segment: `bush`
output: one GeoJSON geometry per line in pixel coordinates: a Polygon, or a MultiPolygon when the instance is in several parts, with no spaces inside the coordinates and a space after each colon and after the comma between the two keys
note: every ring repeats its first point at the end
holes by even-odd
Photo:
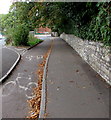
{"type": "Polygon", "coordinates": [[[12,43],[12,38],[13,28],[7,28],[6,33],[5,31],[6,38],[6,42],[7,44],[12,43]]]}
{"type": "Polygon", "coordinates": [[[35,38],[33,35],[29,34],[29,39],[27,43],[29,46],[32,46],[36,44],[41,42],[42,40],[35,38]]]}
{"type": "Polygon", "coordinates": [[[43,9],[44,15],[46,11],[47,10],[49,13],[47,17],[47,13],[45,17],[44,16],[45,21],[50,21],[45,24],[49,23],[49,25],[48,26],[52,28],[52,32],[53,31],[59,32],[60,35],[63,31],[64,32],[68,34],[75,34],[73,35],[83,38],[81,39],[85,39],[95,41],[100,41],[106,45],[111,46],[111,2],[80,2],[74,3],[76,2],[71,2],[67,3],[64,2],[60,3],[52,3],[48,4],[48,8],[47,5],[43,5],[45,6],[43,7],[47,9],[43,9]],[[54,22],[49,22],[52,21],[54,22]]]}
{"type": "Polygon", "coordinates": [[[13,32],[11,32],[12,34],[11,38],[14,42],[14,45],[18,46],[19,45],[27,45],[28,40],[29,30],[26,24],[18,24],[17,26],[13,28],[13,32]]]}

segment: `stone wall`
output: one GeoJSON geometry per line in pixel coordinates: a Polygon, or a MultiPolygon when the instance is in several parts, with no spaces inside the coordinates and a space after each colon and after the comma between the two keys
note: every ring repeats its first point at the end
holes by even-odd
{"type": "Polygon", "coordinates": [[[94,42],[86,40],[83,41],[83,40],[73,35],[71,35],[63,33],[63,34],[60,35],[60,39],[61,38],[67,42],[72,48],[76,50],[83,59],[101,76],[106,80],[106,82],[110,84],[111,86],[111,52],[110,48],[106,47],[103,47],[103,44],[98,42],[94,42]]]}
{"type": "Polygon", "coordinates": [[[54,37],[58,37],[58,33],[56,32],[51,32],[51,36],[54,37]]]}

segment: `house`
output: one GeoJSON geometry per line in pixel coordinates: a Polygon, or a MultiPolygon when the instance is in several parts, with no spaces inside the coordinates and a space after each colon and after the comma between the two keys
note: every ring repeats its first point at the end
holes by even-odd
{"type": "Polygon", "coordinates": [[[51,33],[51,29],[47,27],[43,28],[45,27],[40,27],[36,29],[36,32],[39,33],[47,33],[45,34],[50,33],[51,33]]]}

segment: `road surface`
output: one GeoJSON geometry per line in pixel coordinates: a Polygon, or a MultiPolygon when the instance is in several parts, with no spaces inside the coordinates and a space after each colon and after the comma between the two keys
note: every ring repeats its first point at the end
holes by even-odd
{"type": "Polygon", "coordinates": [[[0,59],[0,63],[2,63],[2,73],[1,71],[0,75],[1,73],[0,78],[4,76],[10,69],[13,65],[17,59],[18,58],[18,54],[14,51],[5,47],[2,47],[1,52],[2,50],[2,56],[1,54],[2,59],[0,59]]]}

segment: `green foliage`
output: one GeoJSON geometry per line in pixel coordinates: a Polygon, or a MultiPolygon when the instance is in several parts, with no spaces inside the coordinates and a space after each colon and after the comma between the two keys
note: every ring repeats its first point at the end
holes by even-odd
{"type": "Polygon", "coordinates": [[[11,6],[9,14],[5,16],[0,17],[0,23],[3,23],[1,27],[2,29],[6,29],[9,37],[11,39],[18,45],[19,44],[25,44],[24,42],[25,42],[27,42],[28,34],[28,32],[22,32],[25,31],[26,26],[28,30],[26,31],[34,30],[34,28],[36,28],[40,26],[45,26],[51,28],[53,32],[54,31],[58,32],[60,34],[63,32],[70,34],[75,34],[73,35],[83,38],[81,39],[86,39],[96,41],[100,41],[104,43],[106,45],[111,45],[111,2],[82,2],[33,2],[28,2],[30,3],[24,2],[16,2],[11,6]],[[19,34],[18,37],[23,39],[25,35],[26,39],[27,40],[24,39],[22,40],[16,39],[17,33],[17,29],[19,34]],[[21,41],[26,40],[23,42],[19,42],[16,41],[21,41]],[[24,26],[25,24],[25,28],[20,26],[24,26]],[[15,32],[13,33],[13,35],[11,31],[15,32]]]}
{"type": "MultiPolygon", "coordinates": [[[[105,4],[98,3],[97,5],[99,10],[98,15],[96,18],[96,22],[95,29],[99,31],[98,32],[101,34],[97,36],[101,39],[102,39],[103,42],[107,45],[111,45],[111,3],[103,3],[105,4]]],[[[95,32],[97,32],[96,30],[95,32]]]]}
{"type": "Polygon", "coordinates": [[[14,31],[12,32],[11,33],[12,37],[11,35],[13,42],[14,40],[14,45],[18,46],[19,45],[27,45],[29,32],[29,29],[26,24],[18,24],[15,28],[11,29],[14,31]]]}
{"type": "Polygon", "coordinates": [[[10,7],[10,11],[9,13],[5,15],[1,15],[0,18],[0,27],[2,31],[6,30],[7,41],[9,42],[13,42],[14,45],[27,45],[28,39],[29,31],[34,29],[35,27],[35,21],[33,21],[37,19],[36,18],[32,18],[32,17],[31,15],[29,19],[29,15],[28,15],[30,10],[31,10],[34,5],[35,4],[31,2],[30,4],[29,4],[25,2],[14,2],[12,6],[10,7]]]}
{"type": "Polygon", "coordinates": [[[58,3],[54,2],[56,3],[41,3],[42,9],[40,9],[39,14],[41,22],[41,24],[45,25],[51,28],[53,30],[51,31],[56,31],[60,34],[63,32],[70,34],[73,34],[77,36],[83,38],[81,39],[86,39],[96,41],[100,41],[104,43],[106,45],[111,45],[111,2],[97,2],[83,2],[85,3],[79,2],[66,2],[68,3],[64,2],[58,3]]]}
{"type": "Polygon", "coordinates": [[[38,43],[42,42],[43,41],[39,39],[34,37],[33,35],[29,35],[29,39],[27,43],[29,46],[32,46],[38,43]]]}
{"type": "Polygon", "coordinates": [[[7,44],[12,43],[13,35],[14,29],[12,28],[7,28],[7,31],[5,32],[6,38],[6,42],[7,44]]]}

